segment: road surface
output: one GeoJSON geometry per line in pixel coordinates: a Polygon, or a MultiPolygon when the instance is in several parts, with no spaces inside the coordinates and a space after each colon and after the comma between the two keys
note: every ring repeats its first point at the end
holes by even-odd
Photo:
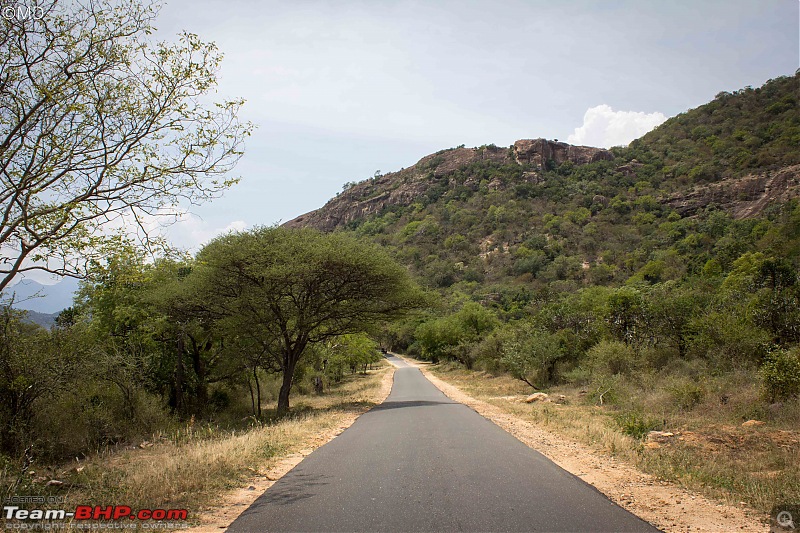
{"type": "Polygon", "coordinates": [[[419,372],[396,357],[389,357],[397,365],[392,392],[386,401],[360,417],[352,426],[326,445],[316,450],[257,499],[227,530],[232,533],[271,531],[387,531],[410,532],[489,531],[654,532],[658,530],[610,501],[593,487],[554,464],[463,404],[448,399],[419,372]]]}

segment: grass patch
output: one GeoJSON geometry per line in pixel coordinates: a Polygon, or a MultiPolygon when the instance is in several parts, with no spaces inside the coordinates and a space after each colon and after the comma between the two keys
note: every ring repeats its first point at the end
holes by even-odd
{"type": "Polygon", "coordinates": [[[630,412],[617,412],[613,417],[615,421],[623,433],[636,439],[640,440],[647,436],[650,431],[661,429],[664,425],[659,420],[635,411],[630,412]]]}

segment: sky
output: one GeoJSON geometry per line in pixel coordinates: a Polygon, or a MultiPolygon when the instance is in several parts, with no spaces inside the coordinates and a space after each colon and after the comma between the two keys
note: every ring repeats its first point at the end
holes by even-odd
{"type": "Polygon", "coordinates": [[[519,139],[542,137],[593,146],[625,145],[668,118],[713,99],[718,92],[763,85],[770,78],[793,74],[800,65],[800,3],[796,0],[557,0],[543,1],[395,0],[348,1],[172,0],[163,5],[156,23],[158,38],[172,40],[182,29],[199,35],[204,41],[214,41],[225,56],[219,75],[218,99],[240,97],[247,101],[239,115],[257,126],[233,175],[243,179],[222,198],[190,210],[166,231],[173,243],[192,251],[222,232],[284,222],[323,205],[349,182],[411,166],[425,155],[453,146],[510,145],[519,139]]]}

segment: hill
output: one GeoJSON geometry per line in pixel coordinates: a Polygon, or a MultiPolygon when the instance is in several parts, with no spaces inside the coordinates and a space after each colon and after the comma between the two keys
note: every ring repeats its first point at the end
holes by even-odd
{"type": "Polygon", "coordinates": [[[561,292],[589,285],[617,285],[634,277],[659,282],[699,273],[713,259],[726,272],[741,253],[760,249],[766,234],[780,234],[781,206],[800,195],[800,154],[792,146],[800,120],[794,103],[797,75],[769,81],[764,87],[719,96],[712,102],[673,118],[628,147],[605,150],[539,139],[518,141],[510,147],[452,148],[425,157],[412,167],[350,185],[320,209],[285,223],[290,227],[312,226],[325,231],[349,230],[387,245],[431,287],[458,289],[480,300],[505,292],[526,293],[544,287],[561,292]],[[771,132],[773,136],[757,146],[754,158],[733,159],[722,156],[741,147],[740,130],[771,132]],[[711,137],[722,148],[719,157],[709,160],[715,171],[707,173],[694,170],[707,154],[711,137]]]}
{"type": "Polygon", "coordinates": [[[354,184],[346,184],[343,192],[326,204],[323,208],[300,216],[284,224],[288,227],[313,227],[325,231],[357,226],[361,220],[396,207],[405,207],[417,201],[433,202],[449,190],[465,188],[474,192],[479,190],[480,181],[490,176],[494,179],[486,187],[496,190],[504,184],[503,171],[513,176],[520,168],[530,171],[515,177],[524,181],[537,182],[540,171],[568,162],[572,165],[580,165],[603,160],[613,160],[614,156],[608,151],[603,149],[571,145],[561,142],[538,139],[518,141],[508,149],[499,148],[494,145],[471,148],[459,147],[441,151],[423,158],[412,167],[354,184]]]}
{"type": "Polygon", "coordinates": [[[74,278],[67,277],[62,279],[57,283],[50,285],[45,285],[32,280],[23,280],[9,288],[7,292],[14,297],[14,308],[46,314],[55,314],[72,305],[75,292],[77,291],[79,282],[74,278]]]}
{"type": "Polygon", "coordinates": [[[60,313],[42,313],[34,311],[25,311],[24,321],[38,325],[44,328],[49,329],[55,326],[56,318],[60,313]]]}

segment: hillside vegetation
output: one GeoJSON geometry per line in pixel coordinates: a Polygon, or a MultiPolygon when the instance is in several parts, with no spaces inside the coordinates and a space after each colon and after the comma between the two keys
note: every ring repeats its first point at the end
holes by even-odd
{"type": "Polygon", "coordinates": [[[798,157],[796,138],[800,124],[794,103],[799,75],[772,80],[760,88],[719,95],[715,101],[675,117],[627,148],[614,149],[612,157],[556,157],[522,161],[520,141],[508,149],[489,146],[446,150],[425,158],[413,168],[351,185],[325,208],[289,223],[351,232],[387,247],[431,288],[442,292],[448,304],[432,313],[436,327],[398,326],[393,343],[436,359],[466,352],[465,363],[479,358],[478,344],[488,342],[486,332],[523,320],[526,332],[556,336],[560,350],[535,379],[545,385],[577,369],[590,348],[600,343],[618,342],[635,351],[658,351],[661,365],[674,356],[712,358],[715,366],[759,364],[779,351],[790,350],[800,341],[796,312],[800,242],[800,209],[796,200],[798,168],[798,157]],[[699,206],[695,187],[710,180],[694,171],[696,161],[707,161],[708,135],[698,133],[703,127],[716,136],[723,156],[712,160],[717,170],[714,179],[728,181],[734,191],[742,173],[786,176],[783,190],[740,191],[732,203],[749,204],[757,194],[759,211],[743,219],[709,196],[699,206]],[[737,131],[772,132],[750,159],[722,157],[741,148],[737,131]],[[694,199],[694,210],[675,208],[681,197],[694,199]],[[480,314],[486,325],[466,329],[455,324],[478,320],[480,314]]]}

